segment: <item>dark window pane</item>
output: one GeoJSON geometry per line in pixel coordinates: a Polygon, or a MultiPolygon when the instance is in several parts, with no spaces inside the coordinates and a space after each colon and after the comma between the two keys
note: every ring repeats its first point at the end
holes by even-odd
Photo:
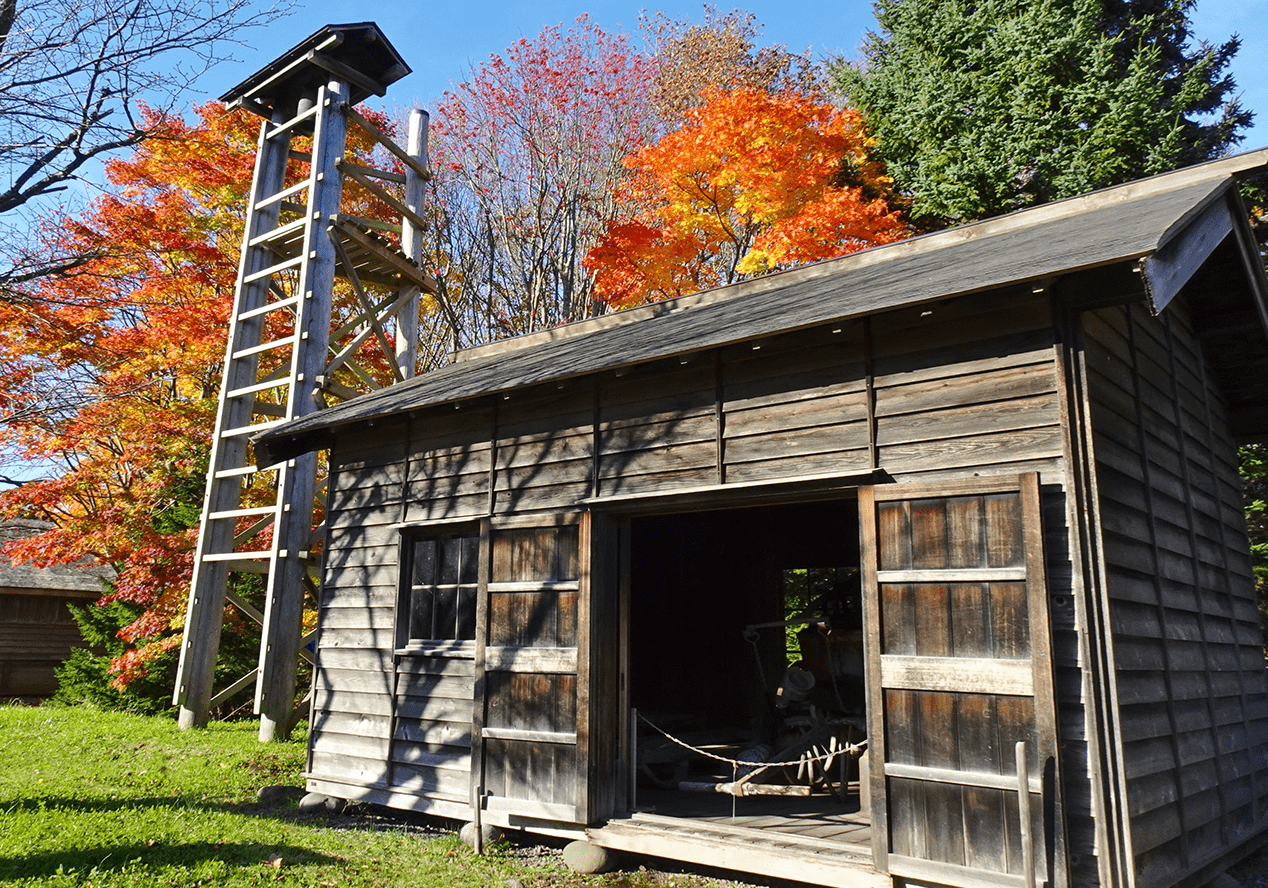
{"type": "Polygon", "coordinates": [[[458,621],[456,638],[466,640],[475,638],[476,615],[476,598],[477,588],[473,586],[466,586],[458,588],[457,620],[458,621]]]}
{"type": "Polygon", "coordinates": [[[443,537],[439,541],[441,551],[440,556],[440,566],[438,582],[442,584],[455,584],[459,582],[462,550],[461,543],[461,537],[443,537]]]}
{"type": "Polygon", "coordinates": [[[409,621],[409,637],[411,641],[431,639],[433,635],[432,617],[433,611],[433,592],[431,587],[416,587],[411,590],[409,621]]]}
{"type": "Polygon", "coordinates": [[[407,621],[410,641],[474,639],[480,551],[480,535],[476,533],[462,533],[414,540],[410,545],[410,589],[406,604],[407,612],[401,616],[407,621]]]}
{"type": "Polygon", "coordinates": [[[469,534],[460,538],[462,552],[460,574],[458,582],[465,584],[472,585],[478,582],[479,547],[479,536],[475,534],[469,534]]]}
{"type": "Polygon", "coordinates": [[[432,539],[417,540],[413,547],[413,584],[418,586],[431,585],[436,582],[435,572],[436,564],[436,541],[432,539]]]}
{"type": "Polygon", "coordinates": [[[435,629],[432,637],[436,639],[452,639],[456,637],[457,612],[457,588],[453,586],[438,586],[435,591],[435,629]]]}

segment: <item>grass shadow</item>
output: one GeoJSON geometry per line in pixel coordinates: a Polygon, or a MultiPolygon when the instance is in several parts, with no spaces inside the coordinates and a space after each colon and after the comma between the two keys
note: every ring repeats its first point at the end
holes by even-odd
{"type": "MultiPolygon", "coordinates": [[[[236,868],[254,868],[280,858],[284,865],[307,864],[338,864],[346,862],[343,858],[325,855],[299,846],[255,841],[193,842],[140,842],[88,845],[89,839],[80,846],[37,853],[0,856],[0,882],[12,879],[38,879],[64,874],[118,873],[130,866],[141,866],[149,870],[166,867],[182,869],[212,860],[236,868]]],[[[70,815],[114,814],[169,808],[175,817],[182,811],[226,812],[269,820],[301,821],[311,819],[301,814],[293,800],[264,804],[254,800],[247,802],[207,802],[174,795],[139,798],[88,800],[64,797],[38,797],[0,803],[0,817],[37,816],[44,812],[58,811],[70,815]]]]}
{"type": "Polygon", "coordinates": [[[111,845],[18,856],[0,859],[0,880],[50,877],[59,874],[80,874],[120,872],[133,865],[142,866],[151,871],[168,866],[182,870],[203,862],[216,861],[231,867],[250,868],[269,864],[270,858],[279,859],[286,866],[298,864],[330,864],[345,863],[344,859],[321,854],[296,846],[251,842],[232,842],[220,843],[197,842],[193,843],[171,843],[111,845]]]}

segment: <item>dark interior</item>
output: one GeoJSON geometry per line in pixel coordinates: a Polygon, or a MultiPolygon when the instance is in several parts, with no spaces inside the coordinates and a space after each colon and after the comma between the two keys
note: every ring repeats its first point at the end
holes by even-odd
{"type": "MultiPolygon", "coordinates": [[[[710,787],[744,777],[744,771],[684,749],[663,736],[666,732],[694,747],[750,762],[809,758],[862,739],[864,722],[857,503],[853,500],[830,501],[655,516],[632,521],[631,576],[631,705],[640,712],[637,798],[641,808],[651,800],[660,813],[691,812],[710,802],[730,807],[733,795],[710,787]]],[[[765,784],[758,795],[741,798],[746,808],[777,800],[786,807],[791,792],[804,807],[857,805],[857,758],[843,754],[825,765],[768,769],[745,782],[765,784]]]]}

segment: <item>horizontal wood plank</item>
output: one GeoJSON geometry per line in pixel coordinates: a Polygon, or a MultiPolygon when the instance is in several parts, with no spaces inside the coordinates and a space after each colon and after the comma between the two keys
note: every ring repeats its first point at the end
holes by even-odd
{"type": "Polygon", "coordinates": [[[576,673],[578,667],[576,647],[552,647],[496,646],[491,645],[486,648],[486,670],[531,673],[576,673]]]}
{"type": "Polygon", "coordinates": [[[992,694],[1022,696],[1034,696],[1033,667],[1029,659],[1010,660],[975,658],[882,655],[880,682],[886,688],[977,694],[992,694]]]}

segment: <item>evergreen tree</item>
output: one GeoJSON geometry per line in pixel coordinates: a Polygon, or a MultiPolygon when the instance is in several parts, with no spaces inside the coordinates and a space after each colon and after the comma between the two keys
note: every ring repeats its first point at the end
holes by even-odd
{"type": "Polygon", "coordinates": [[[929,226],[990,216],[1216,157],[1239,139],[1252,116],[1230,97],[1235,85],[1224,70],[1239,46],[1236,36],[1220,46],[1191,45],[1187,15],[1195,0],[889,0],[875,5],[879,29],[867,35],[862,65],[836,67],[834,84],[862,111],[898,189],[912,196],[913,216],[929,226]]]}

